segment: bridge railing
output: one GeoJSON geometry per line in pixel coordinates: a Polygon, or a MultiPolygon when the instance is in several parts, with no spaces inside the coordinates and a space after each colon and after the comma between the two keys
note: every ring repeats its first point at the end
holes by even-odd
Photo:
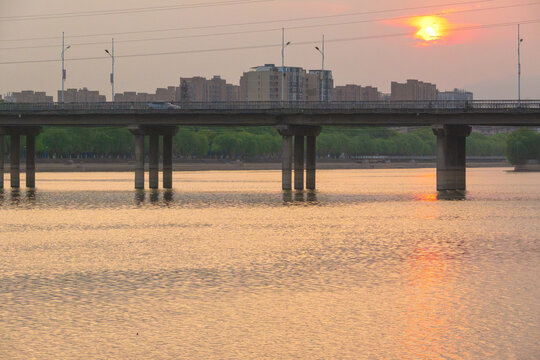
{"type": "Polygon", "coordinates": [[[319,102],[291,101],[260,101],[212,102],[175,102],[169,103],[157,102],[118,102],[88,103],[0,103],[0,112],[64,112],[146,112],[227,111],[290,111],[295,112],[305,110],[333,111],[404,112],[420,111],[425,112],[468,112],[532,110],[540,110],[540,100],[526,100],[522,101],[504,100],[479,100],[475,101],[360,101],[356,102],[346,101],[319,102]]]}

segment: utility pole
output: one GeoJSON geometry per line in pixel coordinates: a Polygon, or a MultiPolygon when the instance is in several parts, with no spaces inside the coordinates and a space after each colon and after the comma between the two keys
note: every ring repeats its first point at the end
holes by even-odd
{"type": "Polygon", "coordinates": [[[518,101],[521,101],[521,69],[520,52],[521,42],[522,44],[523,40],[520,35],[520,24],[518,24],[518,101]]]}
{"type": "Polygon", "coordinates": [[[322,57],[322,62],[321,81],[321,102],[324,102],[324,93],[325,85],[324,87],[325,79],[325,37],[323,34],[322,45],[322,51],[319,47],[315,47],[315,49],[319,51],[321,53],[322,57]]]}
{"type": "Polygon", "coordinates": [[[112,61],[112,71],[110,75],[110,81],[112,89],[112,94],[111,101],[114,102],[115,102],[115,96],[114,85],[115,81],[114,72],[115,66],[114,47],[114,38],[112,38],[112,45],[111,52],[109,52],[106,48],[105,52],[111,57],[112,61]]]}
{"type": "Polygon", "coordinates": [[[285,43],[285,35],[284,28],[282,28],[282,77],[281,81],[282,85],[282,93],[281,100],[284,101],[284,93],[285,93],[284,89],[286,77],[285,74],[285,48],[291,44],[291,42],[289,42],[285,43]]]}
{"type": "Polygon", "coordinates": [[[64,59],[65,51],[69,49],[72,46],[68,45],[69,46],[65,47],[64,35],[64,32],[62,32],[62,51],[61,55],[62,65],[62,86],[61,99],[61,103],[64,103],[64,85],[66,78],[66,72],[64,64],[64,59]]]}

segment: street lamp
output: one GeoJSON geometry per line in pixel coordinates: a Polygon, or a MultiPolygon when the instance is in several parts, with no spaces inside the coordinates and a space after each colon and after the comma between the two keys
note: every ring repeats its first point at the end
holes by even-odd
{"type": "Polygon", "coordinates": [[[315,47],[315,49],[321,53],[322,57],[322,62],[321,81],[321,102],[325,101],[324,100],[324,95],[325,71],[324,73],[325,65],[325,38],[323,34],[322,45],[322,51],[319,47],[315,47]]]}
{"type": "Polygon", "coordinates": [[[521,43],[523,42],[523,38],[521,38],[520,33],[520,24],[518,24],[518,101],[521,101],[521,68],[520,55],[520,51],[521,43]]]}
{"type": "Polygon", "coordinates": [[[282,28],[282,80],[281,78],[282,86],[282,93],[281,100],[284,101],[284,92],[285,74],[285,48],[290,45],[291,45],[291,42],[289,42],[285,43],[284,28],[282,28]]]}
{"type": "Polygon", "coordinates": [[[111,96],[112,102],[115,102],[114,82],[114,69],[115,65],[114,48],[114,38],[112,38],[112,45],[111,52],[109,52],[106,48],[105,51],[111,58],[112,60],[112,71],[110,75],[110,81],[112,89],[112,98],[111,96]]]}
{"type": "Polygon", "coordinates": [[[64,32],[62,32],[62,51],[61,55],[62,63],[62,88],[61,99],[61,103],[64,103],[64,85],[66,78],[66,72],[64,64],[64,59],[65,51],[66,51],[72,47],[69,44],[67,47],[65,46],[64,37],[64,32]]]}

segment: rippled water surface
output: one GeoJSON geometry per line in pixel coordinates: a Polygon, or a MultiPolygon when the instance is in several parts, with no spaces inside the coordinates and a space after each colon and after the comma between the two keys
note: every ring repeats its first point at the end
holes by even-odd
{"type": "Polygon", "coordinates": [[[503,169],[469,169],[468,176],[469,191],[463,200],[437,198],[434,169],[409,170],[362,170],[318,171],[318,192],[281,193],[280,171],[175,173],[175,192],[134,192],[132,173],[37,174],[38,189],[34,192],[4,190],[0,195],[0,359],[225,359],[279,358],[329,359],[540,359],[540,173],[513,173],[503,169]]]}

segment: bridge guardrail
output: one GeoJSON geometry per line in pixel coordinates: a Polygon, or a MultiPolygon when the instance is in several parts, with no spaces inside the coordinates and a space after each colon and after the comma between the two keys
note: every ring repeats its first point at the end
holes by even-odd
{"type": "Polygon", "coordinates": [[[540,100],[525,100],[521,101],[505,100],[477,100],[473,101],[394,101],[326,102],[311,102],[297,101],[293,102],[265,101],[248,102],[244,101],[232,102],[173,102],[170,109],[149,109],[150,102],[121,102],[89,103],[0,103],[0,113],[27,112],[71,112],[75,111],[94,112],[178,112],[201,111],[296,111],[311,110],[328,111],[407,112],[419,111],[426,112],[474,112],[493,111],[540,110],[540,100]]]}

